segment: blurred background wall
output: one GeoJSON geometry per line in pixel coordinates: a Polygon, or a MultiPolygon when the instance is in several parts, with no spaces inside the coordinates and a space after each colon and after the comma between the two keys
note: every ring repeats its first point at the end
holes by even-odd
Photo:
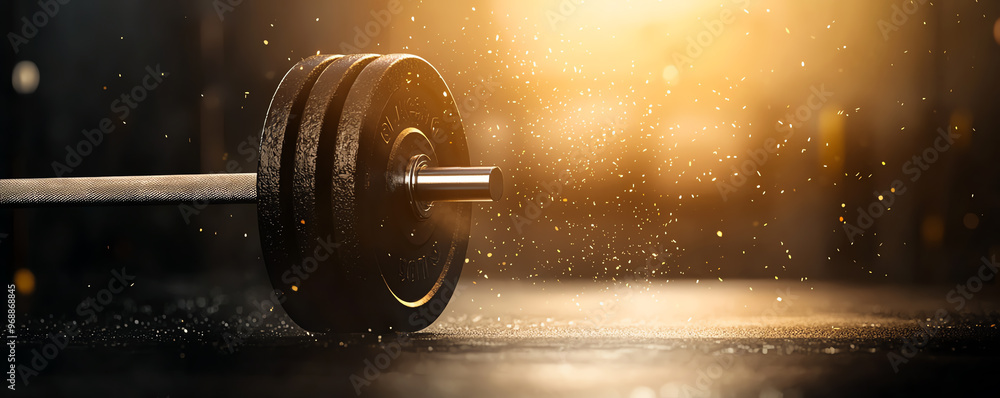
{"type": "MultiPolygon", "coordinates": [[[[0,178],[55,177],[53,162],[67,164],[68,146],[75,147],[107,117],[116,125],[67,176],[256,171],[256,142],[270,97],[285,71],[300,59],[321,52],[417,53],[437,67],[460,102],[474,162],[500,165],[509,177],[505,200],[476,210],[464,279],[499,278],[540,284],[582,279],[604,284],[625,279],[738,278],[907,284],[965,280],[998,245],[997,91],[1000,62],[1000,3],[965,0],[943,2],[742,0],[648,1],[573,0],[424,2],[411,0],[334,2],[209,0],[162,2],[17,0],[2,4],[7,42],[0,67],[12,84],[1,84],[0,178]],[[125,115],[119,97],[142,83],[149,67],[167,76],[125,115]],[[933,149],[941,128],[958,136],[946,150],[933,149]],[[867,225],[858,208],[879,210],[879,195],[886,211],[867,225]],[[912,162],[914,155],[935,157],[924,169],[912,162]],[[896,179],[906,188],[888,199],[896,179]]],[[[105,281],[109,270],[124,266],[141,276],[145,291],[168,297],[193,289],[228,292],[267,287],[253,206],[215,206],[187,215],[175,206],[155,207],[22,210],[0,212],[0,259],[8,276],[34,281],[27,304],[41,311],[66,312],[86,294],[86,283],[105,281]]]]}

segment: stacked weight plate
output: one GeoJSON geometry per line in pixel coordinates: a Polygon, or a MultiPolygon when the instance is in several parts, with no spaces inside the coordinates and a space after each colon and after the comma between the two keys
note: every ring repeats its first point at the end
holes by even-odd
{"type": "Polygon", "coordinates": [[[257,182],[258,208],[262,244],[269,275],[279,301],[295,322],[307,330],[328,332],[391,331],[415,331],[427,326],[441,314],[456,286],[466,254],[471,218],[470,203],[414,203],[405,178],[417,157],[427,167],[467,167],[470,163],[466,138],[454,99],[437,70],[416,55],[387,55],[318,55],[301,61],[286,74],[273,97],[263,131],[257,182]]]}

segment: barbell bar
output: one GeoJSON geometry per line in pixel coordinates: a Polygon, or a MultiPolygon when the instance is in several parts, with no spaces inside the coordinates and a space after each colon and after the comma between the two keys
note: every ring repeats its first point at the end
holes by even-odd
{"type": "MultiPolygon", "coordinates": [[[[0,208],[29,208],[51,206],[144,205],[166,205],[196,202],[204,204],[257,204],[256,173],[224,173],[218,174],[53,178],[25,179],[0,179],[0,208]]],[[[502,173],[498,167],[425,167],[412,168],[406,179],[413,194],[413,201],[419,203],[448,202],[486,202],[497,201],[502,197],[503,185],[502,173]]]]}

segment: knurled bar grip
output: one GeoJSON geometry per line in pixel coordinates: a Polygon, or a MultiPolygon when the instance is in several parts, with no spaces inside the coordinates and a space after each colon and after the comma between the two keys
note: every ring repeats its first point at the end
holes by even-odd
{"type": "Polygon", "coordinates": [[[48,206],[57,205],[152,205],[177,204],[195,202],[210,204],[257,203],[256,174],[252,173],[236,174],[210,174],[143,176],[22,179],[0,180],[0,207],[7,208],[48,206]]]}
{"type": "MultiPolygon", "coordinates": [[[[253,173],[236,174],[204,174],[182,175],[19,179],[0,179],[0,208],[89,205],[158,205],[196,202],[206,204],[257,204],[257,175],[253,173]]],[[[415,200],[423,202],[486,202],[499,200],[503,190],[503,177],[498,167],[425,167],[409,171],[411,177],[406,179],[415,200]]]]}

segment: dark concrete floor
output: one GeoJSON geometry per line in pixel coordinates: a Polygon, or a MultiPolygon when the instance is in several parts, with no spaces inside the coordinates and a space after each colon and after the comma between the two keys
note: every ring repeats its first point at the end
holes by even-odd
{"type": "MultiPolygon", "coordinates": [[[[251,297],[267,297],[263,290],[238,299],[191,295],[161,309],[129,303],[107,311],[98,322],[81,326],[81,333],[25,385],[18,379],[19,396],[292,396],[561,397],[623,397],[996,396],[996,375],[1000,367],[1000,298],[992,283],[973,296],[959,312],[947,297],[951,287],[900,288],[771,281],[680,281],[650,284],[578,282],[534,284],[529,282],[494,282],[481,280],[464,282],[441,319],[425,331],[406,335],[311,335],[294,326],[279,308],[259,321],[245,316],[251,297]]],[[[66,328],[68,318],[55,317],[28,321],[23,336],[33,342],[18,346],[18,364],[27,363],[48,333],[66,328]]]]}

